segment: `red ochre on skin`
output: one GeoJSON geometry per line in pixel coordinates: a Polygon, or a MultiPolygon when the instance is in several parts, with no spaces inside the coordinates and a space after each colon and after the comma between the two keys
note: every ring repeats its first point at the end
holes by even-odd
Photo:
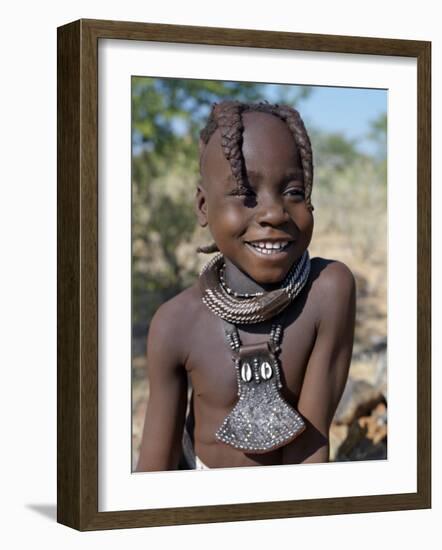
{"type": "Polygon", "coordinates": [[[301,161],[291,132],[282,120],[268,113],[248,112],[243,114],[244,131],[242,148],[247,176],[247,188],[240,191],[232,175],[230,164],[223,155],[219,129],[213,134],[204,151],[201,166],[202,182],[197,191],[197,212],[200,225],[208,226],[220,252],[231,262],[227,262],[226,277],[232,284],[235,273],[242,272],[264,287],[271,286],[282,281],[295,261],[299,259],[310,243],[313,229],[313,215],[305,203],[301,161]],[[284,242],[289,244],[279,253],[265,254],[253,248],[251,243],[284,242]],[[233,263],[237,270],[231,268],[233,263]]]}

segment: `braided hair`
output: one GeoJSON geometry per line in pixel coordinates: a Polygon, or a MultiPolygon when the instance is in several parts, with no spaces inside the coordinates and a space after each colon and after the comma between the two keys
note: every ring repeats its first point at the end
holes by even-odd
{"type": "MultiPolygon", "coordinates": [[[[300,156],[302,167],[304,183],[305,199],[308,208],[312,211],[311,197],[313,178],[313,169],[312,150],[310,140],[299,112],[290,106],[285,105],[271,104],[267,102],[253,103],[244,103],[237,101],[224,101],[220,103],[214,103],[206,125],[200,132],[200,169],[204,150],[216,129],[220,129],[221,139],[221,145],[224,156],[230,163],[232,173],[239,187],[244,188],[246,179],[246,171],[242,148],[244,127],[241,113],[250,112],[262,112],[276,116],[286,123],[292,134],[300,156]]],[[[207,246],[198,247],[197,252],[210,253],[218,251],[217,245],[213,243],[207,246]]]]}

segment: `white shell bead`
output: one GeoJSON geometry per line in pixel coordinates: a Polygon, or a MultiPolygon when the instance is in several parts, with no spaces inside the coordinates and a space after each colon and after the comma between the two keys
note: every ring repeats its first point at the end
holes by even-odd
{"type": "Polygon", "coordinates": [[[246,382],[250,382],[252,378],[252,370],[249,363],[247,363],[247,362],[243,364],[241,370],[241,376],[242,380],[246,382]]]}
{"type": "Polygon", "coordinates": [[[263,362],[261,365],[261,369],[260,370],[262,379],[267,380],[271,378],[273,372],[272,371],[271,365],[267,362],[263,362]]]}

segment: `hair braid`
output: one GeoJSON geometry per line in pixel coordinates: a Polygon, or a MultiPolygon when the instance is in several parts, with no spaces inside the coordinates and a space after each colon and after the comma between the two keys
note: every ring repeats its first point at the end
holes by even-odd
{"type": "Polygon", "coordinates": [[[200,136],[203,143],[203,147],[207,144],[212,134],[219,128],[221,136],[221,145],[224,156],[230,163],[231,170],[239,186],[244,185],[245,165],[242,152],[243,134],[244,128],[241,113],[246,106],[236,100],[213,105],[211,114],[207,126],[201,131],[200,136]]]}
{"type": "Polygon", "coordinates": [[[288,106],[277,106],[277,109],[274,114],[275,114],[284,120],[292,133],[300,155],[302,165],[304,180],[305,200],[309,208],[313,211],[313,207],[311,203],[311,196],[313,180],[313,159],[311,143],[303,122],[298,111],[288,106]]]}
{"type": "MultiPolygon", "coordinates": [[[[219,128],[221,136],[221,145],[225,158],[229,161],[233,175],[239,187],[244,186],[246,172],[244,158],[242,153],[243,135],[244,128],[241,114],[245,112],[263,112],[276,116],[286,123],[292,134],[300,156],[303,174],[305,195],[305,200],[308,208],[313,209],[311,202],[311,196],[313,181],[313,160],[311,144],[309,137],[299,112],[290,106],[285,105],[271,104],[267,102],[253,103],[249,104],[236,101],[225,101],[218,104],[214,103],[206,125],[200,132],[200,168],[204,150],[214,132],[219,128]]],[[[218,251],[218,247],[214,242],[207,246],[198,247],[197,252],[210,253],[218,251]]]]}

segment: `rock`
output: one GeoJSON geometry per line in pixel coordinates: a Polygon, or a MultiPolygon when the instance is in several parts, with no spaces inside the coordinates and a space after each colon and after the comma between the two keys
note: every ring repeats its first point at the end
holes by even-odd
{"type": "Polygon", "coordinates": [[[349,428],[347,436],[336,452],[335,461],[342,461],[369,460],[379,460],[387,458],[387,408],[385,403],[379,403],[373,410],[369,416],[364,416],[354,419],[349,428]]]}
{"type": "Polygon", "coordinates": [[[346,424],[350,425],[355,419],[365,415],[370,414],[371,410],[381,402],[385,402],[385,398],[380,390],[363,380],[356,380],[349,378],[334,417],[334,422],[341,424],[346,424]]]}
{"type": "Polygon", "coordinates": [[[372,412],[370,416],[366,417],[362,417],[358,419],[359,426],[363,429],[366,429],[366,437],[374,442],[372,443],[376,445],[387,437],[387,409],[385,403],[380,403],[372,412]]]}

